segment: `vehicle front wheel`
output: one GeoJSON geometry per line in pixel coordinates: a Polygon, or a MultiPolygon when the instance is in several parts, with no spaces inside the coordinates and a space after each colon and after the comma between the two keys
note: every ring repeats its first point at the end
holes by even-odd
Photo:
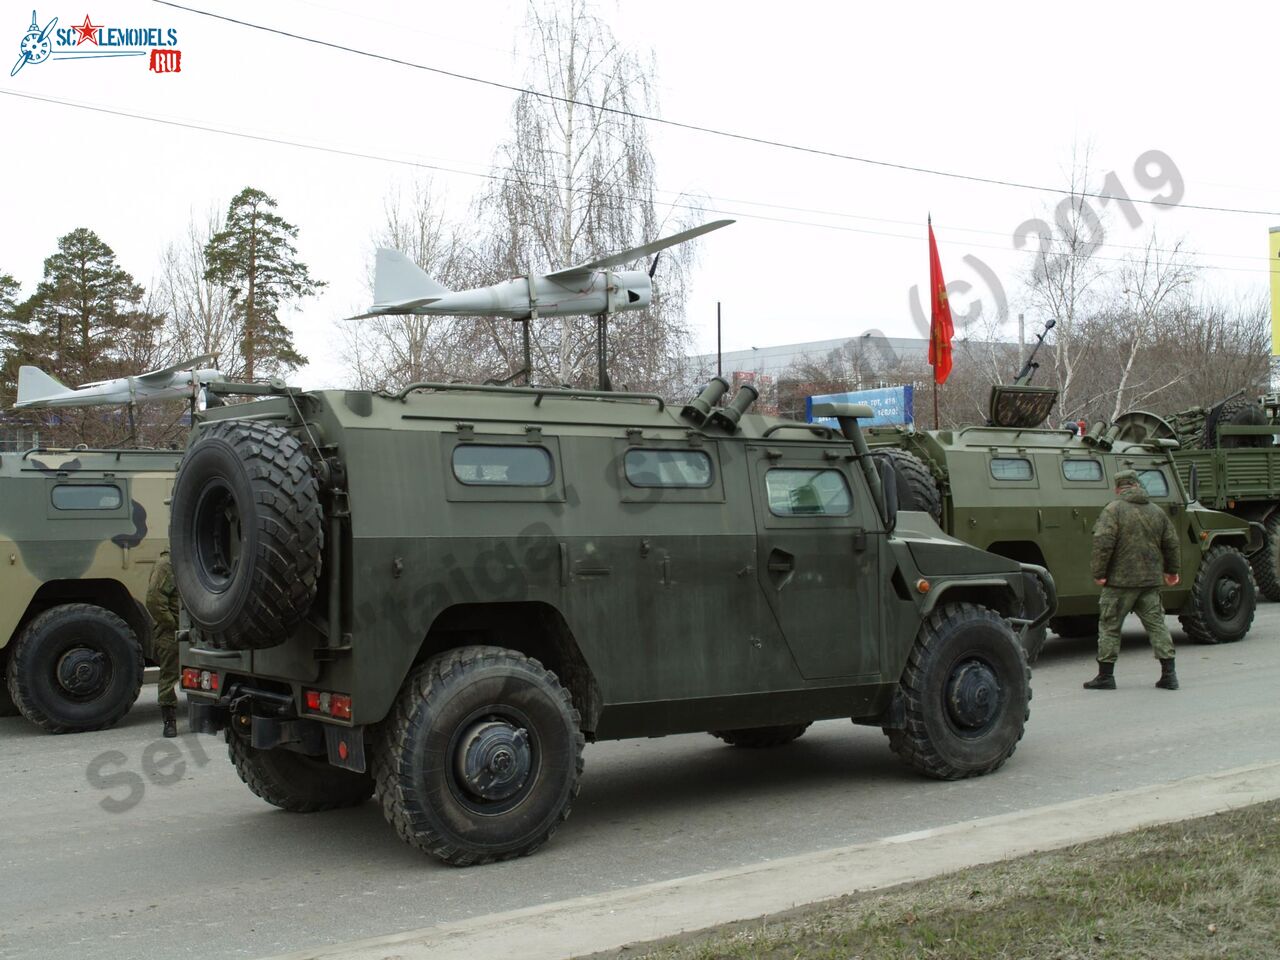
{"type": "Polygon", "coordinates": [[[1007,622],[994,611],[971,603],[952,603],[935,610],[922,625],[899,684],[905,704],[905,723],[901,729],[885,728],[892,748],[904,762],[923,774],[940,779],[957,779],[994,772],[1011,756],[1023,734],[1031,697],[1030,674],[1024,651],[1007,622]]]}
{"type": "Polygon", "coordinates": [[[385,723],[374,753],[374,771],[384,815],[406,842],[453,865],[465,866],[525,856],[544,844],[568,815],[579,788],[584,742],[578,713],[554,674],[534,659],[501,647],[475,646],[446,651],[410,672],[385,723]]]}
{"type": "Polygon", "coordinates": [[[309,813],[360,805],[374,793],[374,783],[370,774],[356,772],[333,766],[324,759],[312,757],[282,748],[266,749],[255,748],[242,738],[232,733],[228,740],[228,751],[238,775],[254,794],[274,805],[290,812],[309,813]]]}
{"type": "Polygon", "coordinates": [[[70,603],[48,609],[27,624],[16,641],[6,668],[8,693],[24,717],[51,733],[95,731],[115,724],[128,712],[140,693],[144,666],[141,648],[132,629],[123,619],[106,609],[90,604],[70,603]]]}
{"type": "Polygon", "coordinates": [[[1276,513],[1267,519],[1265,526],[1265,536],[1263,546],[1249,557],[1257,588],[1264,598],[1271,601],[1280,601],[1280,513],[1276,513]]]}
{"type": "Polygon", "coordinates": [[[1214,546],[1204,555],[1192,585],[1191,595],[1178,619],[1188,637],[1197,642],[1211,644],[1239,641],[1248,633],[1255,613],[1257,589],[1249,562],[1240,551],[1230,546],[1214,546]]]}
{"type": "Polygon", "coordinates": [[[711,735],[732,746],[748,748],[770,748],[785,745],[797,739],[807,730],[811,722],[719,731],[710,731],[711,735]]]}

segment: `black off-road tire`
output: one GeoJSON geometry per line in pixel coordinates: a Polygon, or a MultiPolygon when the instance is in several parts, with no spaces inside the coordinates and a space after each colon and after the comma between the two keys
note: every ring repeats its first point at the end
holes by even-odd
{"type": "Polygon", "coordinates": [[[885,728],[891,747],[905,763],[929,777],[951,780],[986,774],[997,770],[1014,752],[1029,718],[1030,671],[1022,648],[1007,621],[991,610],[971,603],[952,603],[935,610],[922,625],[899,684],[907,709],[904,729],[885,728]]]}
{"type": "Polygon", "coordinates": [[[20,713],[8,690],[6,666],[9,650],[0,650],[0,718],[15,716],[20,713]]]}
{"type": "Polygon", "coordinates": [[[1052,618],[1049,623],[1050,629],[1060,637],[1067,639],[1083,638],[1097,635],[1099,626],[1099,614],[1084,614],[1082,615],[1066,615],[1052,618]]]}
{"type": "Polygon", "coordinates": [[[170,543],[175,580],[183,604],[204,645],[227,650],[262,649],[280,644],[304,617],[315,597],[321,572],[324,537],[322,511],[312,461],[298,439],[280,427],[248,421],[220,421],[205,427],[185,455],[174,484],[170,524],[170,543]]]}
{"type": "Polygon", "coordinates": [[[25,718],[50,733],[86,732],[113,726],[127,713],[137,699],[143,681],[144,659],[138,639],[127,623],[109,610],[91,604],[73,603],[49,608],[27,624],[14,642],[6,668],[7,693],[25,718]]]}
{"type": "Polygon", "coordinates": [[[897,483],[899,508],[905,510],[928,512],[938,524],[942,523],[942,498],[937,484],[927,465],[911,452],[894,447],[882,447],[871,450],[872,458],[878,462],[887,461],[893,466],[897,483]]]}
{"type": "Polygon", "coordinates": [[[1280,513],[1275,513],[1265,521],[1265,539],[1262,547],[1248,558],[1258,590],[1265,599],[1272,601],[1280,601],[1280,513]]]}
{"type": "Polygon", "coordinates": [[[1267,424],[1266,414],[1262,407],[1256,400],[1243,396],[1239,396],[1227,401],[1219,407],[1216,416],[1207,417],[1202,440],[1205,448],[1254,448],[1270,445],[1272,437],[1268,436],[1224,436],[1219,441],[1215,434],[1218,426],[1262,426],[1267,424]]]}
{"type": "Polygon", "coordinates": [[[1179,616],[1180,623],[1189,638],[1196,642],[1210,644],[1237,642],[1248,633],[1256,610],[1257,588],[1249,562],[1241,552],[1233,547],[1222,545],[1213,547],[1204,555],[1192,586],[1191,595],[1179,616]]]}
{"type": "Polygon", "coordinates": [[[732,746],[755,749],[778,747],[792,742],[801,737],[811,724],[810,722],[754,728],[718,731],[710,731],[711,735],[732,746]]]}
{"type": "Polygon", "coordinates": [[[443,653],[416,667],[406,679],[374,749],[374,773],[385,818],[406,842],[454,866],[466,866],[506,860],[532,853],[549,839],[568,814],[579,790],[584,742],[577,710],[554,674],[536,660],[506,648],[473,645],[443,653]]]}
{"type": "Polygon", "coordinates": [[[374,782],[370,773],[360,773],[333,766],[323,758],[311,757],[281,748],[265,750],[252,747],[246,740],[232,733],[228,737],[228,753],[238,775],[255,795],[284,810],[297,813],[309,813],[355,806],[365,802],[374,792],[374,782]]]}

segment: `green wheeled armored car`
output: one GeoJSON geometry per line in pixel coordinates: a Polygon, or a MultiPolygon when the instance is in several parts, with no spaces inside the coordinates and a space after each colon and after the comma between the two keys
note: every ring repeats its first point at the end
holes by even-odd
{"type": "Polygon", "coordinates": [[[480,863],[531,853],[566,819],[579,785],[584,741],[709,731],[736,747],[771,747],[796,739],[815,719],[842,718],[883,727],[896,754],[926,776],[955,779],[994,771],[1014,752],[1028,714],[1029,674],[1018,634],[1038,624],[1020,616],[1028,592],[1054,594],[1045,570],[989,554],[945,536],[926,514],[897,511],[892,471],[877,473],[856,425],[869,407],[837,406],[842,432],[747,413],[755,391],[744,387],[729,405],[717,406],[729,386],[717,379],[681,411],[652,395],[418,383],[397,394],[290,391],[201,414],[175,483],[171,524],[175,575],[188,623],[180,654],[193,729],[225,732],[232,761],[251,791],[287,811],[310,811],[360,803],[376,792],[387,818],[405,841],[454,865],[480,863]]]}
{"type": "Polygon", "coordinates": [[[168,539],[168,499],[180,453],[174,451],[82,450],[34,450],[0,455],[0,677],[0,715],[18,712],[44,729],[56,733],[96,730],[115,723],[128,712],[140,692],[145,660],[151,658],[151,622],[143,606],[150,574],[168,539]]]}
{"type": "MultiPolygon", "coordinates": [[[[1246,636],[1255,614],[1257,589],[1247,556],[1262,547],[1262,527],[1204,506],[1185,488],[1171,452],[1177,448],[1177,440],[1149,438],[1137,443],[1120,438],[1133,433],[1122,426],[1098,424],[1081,437],[1069,429],[1040,428],[1057,394],[1049,388],[1004,385],[993,390],[990,420],[993,425],[923,431],[902,427],[870,428],[867,441],[874,455],[894,465],[902,507],[927,511],[953,536],[1004,557],[1048,567],[1058,588],[1058,610],[1048,626],[1062,637],[1096,634],[1099,589],[1090,576],[1091,531],[1103,507],[1114,498],[1114,474],[1122,469],[1136,470],[1150,498],[1170,513],[1182,547],[1181,583],[1161,591],[1167,613],[1177,614],[1188,637],[1202,643],[1234,642],[1246,636]]],[[[1027,634],[1027,654],[1034,662],[1047,636],[1043,629],[1027,634]]]]}

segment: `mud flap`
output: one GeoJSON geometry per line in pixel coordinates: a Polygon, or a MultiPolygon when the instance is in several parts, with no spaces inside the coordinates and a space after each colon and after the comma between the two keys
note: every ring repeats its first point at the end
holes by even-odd
{"type": "Polygon", "coordinates": [[[363,727],[346,728],[326,724],[324,728],[329,763],[334,766],[360,773],[366,772],[366,763],[364,745],[363,727]]]}

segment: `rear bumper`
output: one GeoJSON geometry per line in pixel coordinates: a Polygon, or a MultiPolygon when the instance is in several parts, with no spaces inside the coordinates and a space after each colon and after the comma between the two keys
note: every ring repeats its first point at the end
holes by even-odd
{"type": "Polygon", "coordinates": [[[193,732],[211,734],[227,731],[227,736],[237,736],[247,740],[253,748],[265,750],[281,748],[315,757],[327,757],[329,764],[358,772],[366,771],[363,726],[347,727],[296,716],[291,698],[282,694],[250,688],[237,684],[217,699],[187,695],[189,726],[193,732]]]}

